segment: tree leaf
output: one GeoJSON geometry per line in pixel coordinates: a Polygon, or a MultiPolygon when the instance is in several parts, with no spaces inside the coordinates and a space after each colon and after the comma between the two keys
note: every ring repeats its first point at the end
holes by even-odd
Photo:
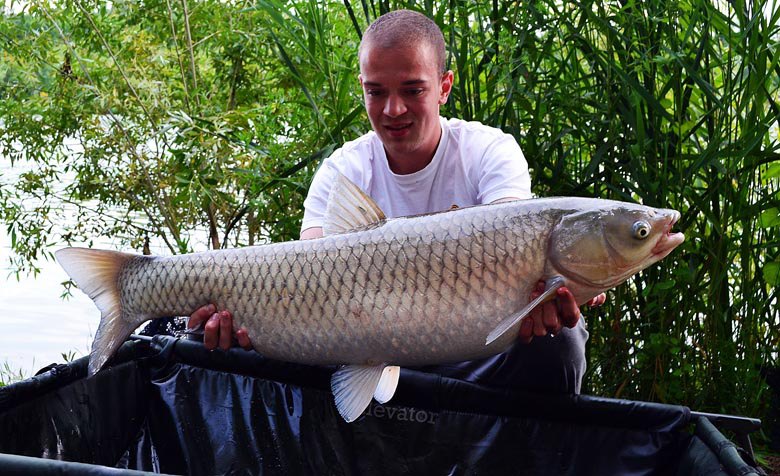
{"type": "Polygon", "coordinates": [[[762,270],[762,275],[765,281],[772,286],[778,286],[780,283],[780,261],[772,261],[765,264],[762,270]]]}
{"type": "Polygon", "coordinates": [[[773,227],[780,226],[780,211],[776,208],[773,207],[763,211],[760,213],[758,221],[760,226],[763,228],[769,228],[773,227]]]}

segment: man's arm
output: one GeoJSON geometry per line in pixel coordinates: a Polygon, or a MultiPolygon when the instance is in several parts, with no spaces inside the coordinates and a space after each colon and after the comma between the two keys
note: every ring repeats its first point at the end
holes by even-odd
{"type": "Polygon", "coordinates": [[[318,238],[324,236],[322,227],[311,227],[301,231],[300,235],[300,239],[302,240],[318,238]]]}

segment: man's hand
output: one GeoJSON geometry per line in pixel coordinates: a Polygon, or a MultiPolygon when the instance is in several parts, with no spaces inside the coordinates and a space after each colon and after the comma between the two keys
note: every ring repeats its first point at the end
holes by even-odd
{"type": "MultiPolygon", "coordinates": [[[[247,350],[251,350],[253,347],[249,338],[246,330],[242,328],[233,333],[233,322],[232,315],[227,311],[223,311],[217,312],[216,308],[213,304],[209,304],[200,308],[193,312],[188,321],[187,326],[189,330],[196,329],[203,324],[203,339],[204,345],[208,350],[212,350],[218,347],[225,351],[231,347],[234,335],[240,346],[247,350]]],[[[318,238],[323,236],[323,232],[321,227],[313,227],[301,231],[301,239],[309,239],[318,238]]]]}
{"type": "MultiPolygon", "coordinates": [[[[209,304],[200,308],[193,312],[188,321],[187,328],[191,330],[196,329],[203,324],[204,334],[203,344],[208,350],[212,350],[218,347],[224,350],[228,350],[232,346],[233,332],[233,319],[231,314],[225,310],[217,312],[216,308],[213,304],[209,304]]],[[[242,328],[235,332],[235,337],[241,347],[250,351],[253,347],[247,333],[246,329],[242,328]]]]}
{"type": "MultiPolygon", "coordinates": [[[[554,334],[559,333],[563,326],[572,328],[576,326],[580,318],[581,314],[573,295],[566,287],[558,288],[556,299],[546,302],[534,309],[522,323],[519,332],[519,340],[524,343],[528,343],[536,336],[545,336],[548,332],[554,334]]],[[[602,293],[589,301],[587,305],[594,307],[602,305],[606,300],[606,295],[602,293]]],[[[545,286],[544,281],[539,281],[535,290],[530,296],[530,300],[535,299],[544,292],[545,286]]]]}

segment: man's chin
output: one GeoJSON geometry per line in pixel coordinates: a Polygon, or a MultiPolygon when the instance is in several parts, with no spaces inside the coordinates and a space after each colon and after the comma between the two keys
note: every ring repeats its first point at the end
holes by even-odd
{"type": "Polygon", "coordinates": [[[383,143],[388,154],[394,157],[401,157],[413,154],[417,149],[414,143],[408,141],[390,138],[388,141],[383,139],[383,143]]]}
{"type": "Polygon", "coordinates": [[[389,134],[381,134],[380,138],[386,148],[390,147],[395,151],[407,153],[415,149],[417,141],[416,142],[410,133],[402,136],[396,136],[389,134]]]}

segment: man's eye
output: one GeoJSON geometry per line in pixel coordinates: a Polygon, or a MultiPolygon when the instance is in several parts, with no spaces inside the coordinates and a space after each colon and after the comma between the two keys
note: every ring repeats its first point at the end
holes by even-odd
{"type": "Polygon", "coordinates": [[[381,95],[382,92],[380,90],[368,89],[370,90],[366,90],[365,92],[367,96],[377,96],[381,95]]]}
{"type": "Polygon", "coordinates": [[[407,93],[414,96],[418,96],[423,94],[424,90],[423,88],[413,88],[415,89],[411,89],[407,90],[407,93]]]}

